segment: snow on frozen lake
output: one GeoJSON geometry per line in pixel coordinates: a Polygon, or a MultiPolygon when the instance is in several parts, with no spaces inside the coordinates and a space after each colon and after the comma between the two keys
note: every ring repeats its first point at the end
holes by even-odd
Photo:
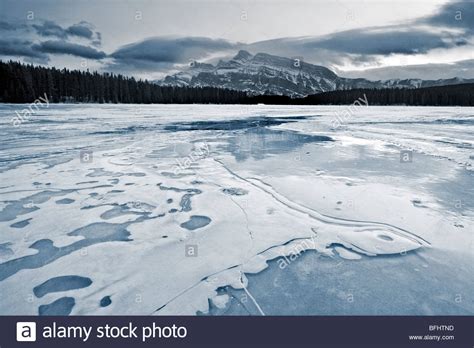
{"type": "Polygon", "coordinates": [[[0,286],[2,315],[107,314],[230,314],[272,315],[351,314],[474,314],[473,236],[474,208],[474,108],[389,107],[361,107],[347,115],[347,107],[296,106],[136,105],[53,105],[37,111],[17,128],[10,121],[25,105],[0,105],[0,286]]]}

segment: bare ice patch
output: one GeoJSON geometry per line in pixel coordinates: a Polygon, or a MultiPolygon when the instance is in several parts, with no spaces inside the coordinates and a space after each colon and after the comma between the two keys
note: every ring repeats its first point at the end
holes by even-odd
{"type": "Polygon", "coordinates": [[[206,216],[192,215],[189,220],[181,224],[180,226],[188,230],[194,230],[199,229],[206,226],[211,222],[210,218],[206,216]]]}
{"type": "Polygon", "coordinates": [[[65,291],[83,288],[88,286],[92,284],[92,280],[90,278],[73,275],[65,276],[56,277],[52,278],[37,286],[33,288],[33,292],[36,297],[40,298],[44,296],[49,293],[65,291]]]}
{"type": "Polygon", "coordinates": [[[51,303],[39,306],[38,313],[41,316],[66,316],[70,314],[75,304],[74,298],[70,297],[63,297],[51,303]]]}

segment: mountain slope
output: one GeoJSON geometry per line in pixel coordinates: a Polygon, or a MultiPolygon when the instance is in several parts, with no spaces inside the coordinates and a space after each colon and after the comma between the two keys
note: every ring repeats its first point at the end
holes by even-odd
{"type": "Polygon", "coordinates": [[[258,53],[252,56],[248,51],[240,50],[236,56],[227,61],[220,60],[216,65],[193,62],[190,67],[186,70],[167,77],[157,83],[161,85],[198,87],[209,86],[245,91],[251,95],[269,94],[276,95],[285,95],[293,97],[299,97],[324,92],[338,90],[360,88],[414,88],[438,86],[463,83],[474,82],[474,80],[465,80],[456,78],[447,80],[436,80],[426,81],[418,79],[413,79],[378,81],[371,81],[363,78],[353,79],[340,77],[328,68],[307,63],[299,60],[276,56],[264,53],[258,53]]]}

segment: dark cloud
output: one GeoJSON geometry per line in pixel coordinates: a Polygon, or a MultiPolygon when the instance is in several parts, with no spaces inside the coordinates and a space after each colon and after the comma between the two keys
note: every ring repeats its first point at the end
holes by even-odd
{"type": "Polygon", "coordinates": [[[45,21],[40,24],[36,24],[32,25],[36,31],[39,36],[46,37],[56,37],[62,39],[66,39],[72,37],[76,37],[85,39],[90,40],[96,45],[100,45],[101,40],[101,36],[99,32],[94,32],[92,24],[85,21],[72,25],[66,28],[59,25],[52,21],[45,21]]]}
{"type": "Polygon", "coordinates": [[[291,38],[283,38],[258,42],[248,45],[248,48],[254,52],[265,52],[275,54],[284,54],[290,57],[299,55],[309,60],[316,61],[320,58],[322,64],[326,64],[328,58],[331,63],[339,63],[345,59],[363,62],[371,61],[371,56],[384,56],[394,54],[413,55],[426,53],[434,49],[444,48],[446,49],[469,44],[468,40],[445,31],[434,32],[428,29],[423,29],[411,24],[404,25],[366,28],[343,31],[321,37],[291,38]]]}
{"type": "Polygon", "coordinates": [[[4,56],[15,57],[27,57],[35,61],[41,62],[43,63],[49,60],[48,56],[44,53],[33,48],[31,41],[18,39],[12,38],[14,39],[0,39],[0,55],[4,56]]]}
{"type": "Polygon", "coordinates": [[[84,21],[66,28],[64,28],[52,21],[45,21],[29,25],[23,24],[16,22],[0,21],[0,29],[3,39],[1,39],[0,56],[4,56],[22,58],[26,61],[34,61],[40,63],[45,63],[49,61],[50,55],[61,54],[71,55],[84,58],[101,60],[106,57],[105,53],[97,49],[101,42],[101,36],[99,32],[93,32],[93,26],[89,23],[84,21]],[[70,41],[74,37],[80,39],[88,44],[75,43],[70,41]],[[53,37],[58,39],[42,41],[45,37],[53,37]]]}
{"type": "Polygon", "coordinates": [[[420,19],[419,23],[429,24],[437,27],[441,26],[449,28],[459,28],[464,29],[467,33],[474,34],[474,1],[454,1],[446,4],[439,9],[434,15],[420,19]]]}
{"type": "Polygon", "coordinates": [[[82,45],[68,42],[63,40],[47,40],[49,41],[42,42],[38,44],[32,46],[39,51],[44,53],[57,54],[64,54],[76,56],[91,59],[102,59],[106,57],[106,55],[103,51],[99,51],[94,48],[87,46],[82,45]]]}
{"type": "Polygon", "coordinates": [[[93,37],[94,33],[89,27],[87,24],[83,23],[79,23],[71,26],[66,29],[66,31],[68,34],[76,36],[85,38],[90,39],[93,37]]]}
{"type": "Polygon", "coordinates": [[[52,37],[50,36],[61,38],[66,38],[68,35],[66,31],[63,28],[52,21],[44,21],[43,23],[39,24],[34,24],[32,25],[35,30],[36,30],[38,35],[45,37],[52,37]]]}
{"type": "Polygon", "coordinates": [[[167,37],[153,37],[140,42],[127,45],[120,48],[110,55],[118,61],[126,62],[142,66],[144,62],[151,63],[182,63],[203,58],[212,53],[235,48],[235,45],[225,40],[205,38],[201,37],[171,38],[167,37]]]}
{"type": "Polygon", "coordinates": [[[13,31],[26,28],[27,27],[23,24],[14,24],[4,21],[0,21],[0,31],[13,31]]]}
{"type": "Polygon", "coordinates": [[[425,53],[432,49],[453,47],[454,42],[449,42],[439,34],[432,33],[421,30],[408,30],[378,28],[374,29],[354,30],[337,33],[323,39],[312,42],[306,43],[307,47],[316,49],[322,48],[334,51],[352,54],[388,55],[391,54],[407,54],[405,55],[425,53]]]}

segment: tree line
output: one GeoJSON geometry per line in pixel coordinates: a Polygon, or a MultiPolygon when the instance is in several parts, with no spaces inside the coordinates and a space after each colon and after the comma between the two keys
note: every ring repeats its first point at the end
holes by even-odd
{"type": "Polygon", "coordinates": [[[66,102],[95,103],[219,103],[223,104],[234,103],[239,103],[247,97],[246,92],[210,87],[181,87],[161,86],[145,80],[138,80],[118,74],[106,73],[100,74],[96,72],[50,68],[19,63],[12,61],[6,62],[0,61],[0,102],[17,103],[30,103],[40,96],[46,94],[51,103],[66,102]]]}
{"type": "Polygon", "coordinates": [[[50,102],[113,103],[165,103],[188,104],[194,103],[233,104],[256,104],[313,105],[348,105],[360,98],[367,98],[369,105],[403,105],[426,106],[474,106],[474,84],[466,84],[410,89],[404,88],[382,89],[356,89],[327,92],[311,95],[301,98],[292,98],[287,96],[271,95],[248,96],[246,92],[212,87],[183,87],[161,86],[145,80],[138,80],[118,74],[62,69],[49,68],[18,63],[13,61],[5,62],[0,61],[0,102],[17,103],[30,103],[40,96],[47,95],[50,102]]]}
{"type": "Polygon", "coordinates": [[[290,105],[348,105],[353,103],[360,98],[368,100],[369,105],[400,105],[423,106],[474,106],[474,84],[460,84],[456,85],[451,85],[410,89],[406,88],[378,89],[357,89],[326,92],[293,99],[286,96],[269,96],[263,95],[250,98],[249,103],[279,104],[290,105]]]}
{"type": "Polygon", "coordinates": [[[404,88],[382,89],[358,89],[343,91],[338,91],[330,92],[309,96],[305,98],[305,102],[312,104],[350,104],[359,98],[364,98],[364,94],[371,105],[401,105],[424,106],[474,106],[474,84],[465,84],[442,86],[419,88],[410,89],[404,88]]]}

